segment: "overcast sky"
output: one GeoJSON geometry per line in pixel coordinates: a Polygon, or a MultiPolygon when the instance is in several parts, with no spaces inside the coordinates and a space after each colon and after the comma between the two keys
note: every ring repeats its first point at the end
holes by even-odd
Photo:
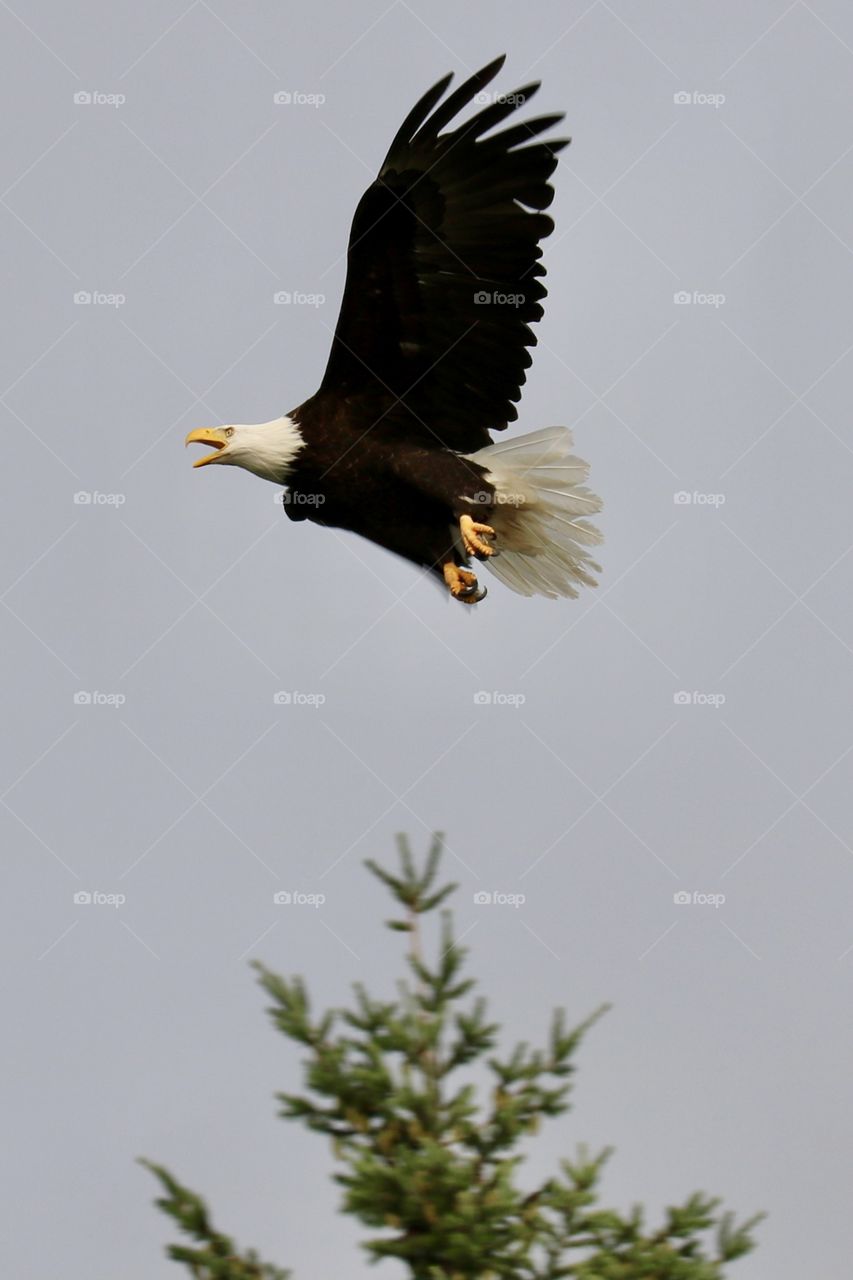
{"type": "Polygon", "coordinates": [[[208,1198],[222,1228],[303,1277],[367,1273],[354,1225],[338,1216],[326,1144],[274,1119],[273,1091],[298,1085],[300,1056],[270,1028],[247,961],[305,974],[320,1003],[343,1001],[354,977],[387,991],[399,968],[400,939],[380,929],[387,906],[361,859],[391,857],[398,829],[424,850],[435,827],[447,831],[458,926],[509,1039],[540,1036],[556,1003],[579,1020],[604,999],[615,1005],[581,1049],[574,1113],[544,1130],[533,1163],[542,1174],[579,1141],[618,1147],[604,1182],[608,1202],[659,1207],[702,1187],[742,1213],[769,1210],[758,1253],[732,1268],[742,1280],[842,1275],[849,1268],[853,711],[853,441],[850,424],[853,317],[851,85],[853,12],[843,0],[482,2],[240,3],[10,3],[0,6],[2,173],[3,652],[3,988],[14,1081],[7,1086],[5,1275],[167,1280],[169,1225],[150,1204],[156,1187],[134,1157],[156,1158],[208,1198]],[[551,295],[516,429],[570,424],[604,503],[601,587],[576,601],[523,600],[493,582],[487,602],[471,612],[451,602],[411,567],[353,536],[285,520],[273,487],[232,468],[192,469],[182,438],[194,426],[270,419],[311,395],[321,378],[343,283],[346,235],[354,206],[412,101],[450,68],[463,75],[505,49],[504,91],[541,76],[540,108],[565,111],[573,142],[556,172],[555,231],[545,249],[551,295]],[[275,904],[274,893],[324,895],[322,906],[275,904]]]}

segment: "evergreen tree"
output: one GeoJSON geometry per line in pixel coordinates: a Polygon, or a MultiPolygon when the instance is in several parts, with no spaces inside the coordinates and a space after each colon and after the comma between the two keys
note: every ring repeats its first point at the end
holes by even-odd
{"type": "MultiPolygon", "coordinates": [[[[462,975],[466,951],[455,943],[450,916],[443,911],[438,955],[429,963],[422,949],[420,917],[439,909],[457,885],[436,886],[442,840],[437,836],[421,869],[416,865],[404,838],[399,839],[400,869],[396,876],[369,860],[366,865],[385,885],[402,911],[388,926],[408,936],[408,980],[400,983],[396,1000],[376,1000],[356,983],[352,1008],[314,1016],[303,980],[287,980],[256,963],[260,982],[272,1001],[270,1013],[280,1032],[306,1049],[305,1093],[281,1093],[282,1115],[330,1138],[340,1170],[335,1176],[343,1191],[343,1206],[372,1232],[364,1246],[373,1260],[395,1258],[405,1263],[413,1280],[466,1280],[470,1277],[515,1280],[721,1280],[726,1265],[751,1249],[755,1218],[741,1224],[718,1209],[719,1201],[698,1192],[666,1212],[662,1226],[649,1229],[641,1206],[624,1213],[599,1206],[599,1185],[608,1150],[592,1155],[584,1148],[562,1163],[559,1173],[535,1187],[521,1186],[519,1147],[543,1119],[567,1111],[576,1049],[601,1010],[573,1029],[557,1011],[545,1049],[520,1044],[505,1057],[495,1051],[499,1027],[489,1021],[483,999],[468,1000],[475,981],[462,975]],[[490,1075],[490,1086],[483,1091],[464,1078],[466,1065],[480,1062],[490,1075]]],[[[167,1193],[157,1203],[199,1247],[170,1246],[169,1256],[185,1264],[197,1280],[286,1280],[287,1273],[238,1250],[231,1240],[213,1229],[203,1202],[159,1166],[149,1165],[167,1193]]]]}

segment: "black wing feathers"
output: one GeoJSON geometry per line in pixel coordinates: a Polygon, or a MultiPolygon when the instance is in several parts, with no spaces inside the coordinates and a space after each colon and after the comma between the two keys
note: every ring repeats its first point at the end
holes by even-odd
{"type": "Polygon", "coordinates": [[[442,132],[496,75],[505,61],[501,57],[470,78],[437,107],[451,79],[447,76],[419,100],[400,128],[376,179],[358,204],[351,231],[344,298],[321,391],[342,394],[361,406],[373,405],[384,426],[465,453],[488,443],[489,433],[513,421],[535,338],[528,326],[541,318],[544,289],[539,243],[554,227],[545,210],[554,197],[549,180],[565,141],[543,142],[538,136],[563,119],[553,113],[490,133],[537,92],[534,83],[490,104],[454,129],[442,132]]]}

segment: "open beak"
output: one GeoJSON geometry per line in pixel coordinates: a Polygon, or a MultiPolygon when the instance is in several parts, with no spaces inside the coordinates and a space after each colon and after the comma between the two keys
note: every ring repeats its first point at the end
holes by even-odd
{"type": "Polygon", "coordinates": [[[193,463],[194,468],[219,460],[220,451],[226,447],[227,439],[224,428],[200,428],[192,431],[186,436],[185,446],[191,443],[199,443],[213,446],[214,452],[202,456],[193,463]]]}

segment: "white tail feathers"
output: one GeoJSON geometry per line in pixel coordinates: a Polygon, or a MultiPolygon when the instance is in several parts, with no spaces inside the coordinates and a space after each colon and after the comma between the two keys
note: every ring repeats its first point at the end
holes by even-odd
{"type": "Polygon", "coordinates": [[[487,479],[495,488],[496,500],[489,519],[495,530],[496,554],[486,561],[489,568],[505,585],[523,596],[577,597],[577,585],[597,586],[589,570],[601,572],[586,548],[602,542],[602,534],[584,518],[602,509],[601,500],[583,485],[590,467],[571,453],[573,441],[569,428],[551,427],[511,440],[490,445],[469,456],[488,471],[487,479]]]}

